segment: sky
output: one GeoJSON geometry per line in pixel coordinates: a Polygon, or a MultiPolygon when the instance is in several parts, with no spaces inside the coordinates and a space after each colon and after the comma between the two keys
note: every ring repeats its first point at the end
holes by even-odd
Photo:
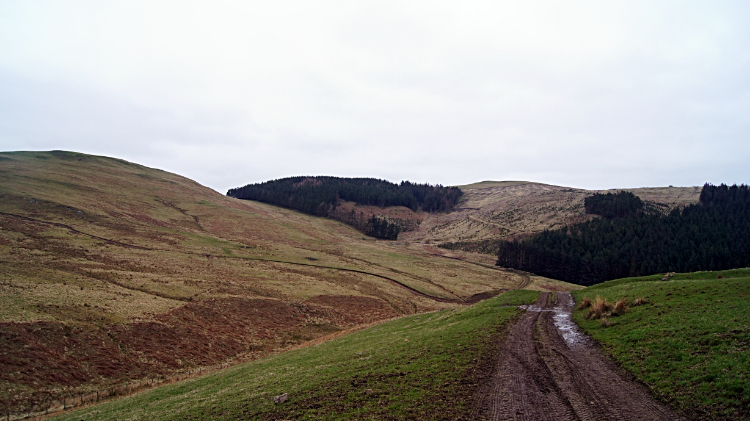
{"type": "Polygon", "coordinates": [[[744,1],[316,1],[44,1],[0,0],[0,150],[66,150],[115,157],[186,176],[223,193],[232,187],[295,175],[359,176],[457,186],[484,180],[526,180],[587,189],[750,183],[750,2],[744,1]]]}

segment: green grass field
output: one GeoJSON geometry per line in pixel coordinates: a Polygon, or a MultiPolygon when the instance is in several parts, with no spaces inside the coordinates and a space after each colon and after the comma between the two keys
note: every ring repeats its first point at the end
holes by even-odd
{"type": "Polygon", "coordinates": [[[163,387],[118,400],[60,415],[57,420],[121,420],[282,419],[456,419],[465,413],[482,372],[477,368],[485,358],[491,358],[492,343],[504,324],[519,314],[518,305],[535,301],[538,293],[533,291],[513,291],[466,308],[416,315],[377,325],[331,341],[238,366],[224,371],[163,387]],[[273,404],[273,397],[288,392],[290,400],[281,404],[273,404]]]}
{"type": "Polygon", "coordinates": [[[637,278],[628,278],[604,283],[572,293],[579,303],[586,297],[594,300],[598,295],[612,302],[626,298],[630,303],[642,296],[648,303],[630,308],[624,315],[608,318],[612,325],[605,328],[600,320],[586,320],[587,309],[576,310],[574,320],[626,369],[653,390],[656,396],[669,403],[684,415],[694,419],[748,419],[750,415],[750,268],[726,271],[677,274],[668,281],[661,281],[662,275],[637,278]]]}

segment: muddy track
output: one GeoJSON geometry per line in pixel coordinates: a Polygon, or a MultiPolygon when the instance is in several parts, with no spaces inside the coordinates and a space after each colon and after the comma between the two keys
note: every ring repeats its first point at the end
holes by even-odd
{"type": "Polygon", "coordinates": [[[558,293],[554,295],[542,293],[535,305],[529,307],[510,330],[498,351],[496,363],[491,379],[477,394],[472,419],[497,420],[681,420],[671,409],[655,400],[643,386],[633,381],[632,377],[598,351],[592,341],[579,332],[569,317],[574,304],[570,293],[558,293]]]}
{"type": "Polygon", "coordinates": [[[530,284],[531,280],[530,281],[530,276],[525,274],[520,274],[521,278],[522,276],[522,281],[516,289],[522,289],[526,287],[530,284]]]}

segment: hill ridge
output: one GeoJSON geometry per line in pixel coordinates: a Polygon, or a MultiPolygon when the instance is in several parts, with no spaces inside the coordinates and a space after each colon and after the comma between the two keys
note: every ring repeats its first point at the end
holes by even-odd
{"type": "Polygon", "coordinates": [[[523,279],[517,274],[430,255],[420,244],[376,241],[337,221],[314,217],[264,204],[230,198],[179,175],[107,158],[75,153],[35,152],[0,153],[0,233],[0,354],[0,404],[14,409],[84,391],[225,362],[240,355],[253,359],[343,329],[397,316],[459,306],[470,297],[515,288],[523,279]]]}

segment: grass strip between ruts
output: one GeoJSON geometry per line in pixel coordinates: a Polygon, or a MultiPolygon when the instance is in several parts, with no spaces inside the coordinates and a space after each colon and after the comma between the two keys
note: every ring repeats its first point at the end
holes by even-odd
{"type": "Polygon", "coordinates": [[[520,314],[517,305],[535,302],[538,291],[513,291],[468,307],[406,317],[379,325],[324,343],[237,366],[231,369],[61,415],[59,420],[109,420],[122,419],[155,421],[180,419],[187,420],[210,419],[225,420],[248,419],[458,419],[468,411],[479,379],[486,373],[477,373],[479,364],[492,348],[493,341],[504,325],[520,314]],[[290,400],[281,404],[273,404],[273,397],[288,392],[290,400]]]}

